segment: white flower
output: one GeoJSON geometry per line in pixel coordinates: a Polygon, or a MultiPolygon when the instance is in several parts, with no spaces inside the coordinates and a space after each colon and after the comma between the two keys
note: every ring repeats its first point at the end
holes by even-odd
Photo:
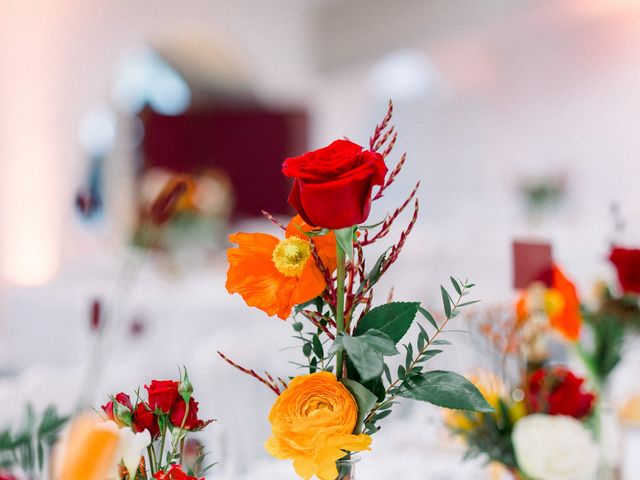
{"type": "Polygon", "coordinates": [[[571,417],[536,414],[522,418],[516,425],[512,435],[512,439],[518,464],[521,470],[534,480],[587,480],[591,478],[597,468],[598,450],[591,434],[581,422],[571,417]]]}
{"type": "MultiPolygon", "coordinates": [[[[151,438],[150,433],[146,430],[136,434],[130,427],[123,427],[119,429],[119,442],[115,457],[117,463],[121,463],[126,467],[129,474],[133,477],[139,465],[142,452],[151,442],[151,438]]],[[[109,478],[119,478],[116,465],[109,478]]]]}

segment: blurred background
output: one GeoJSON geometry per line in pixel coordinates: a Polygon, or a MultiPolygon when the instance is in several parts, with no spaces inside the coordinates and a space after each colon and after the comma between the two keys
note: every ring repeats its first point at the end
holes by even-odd
{"type": "MultiPolygon", "coordinates": [[[[605,258],[611,242],[637,244],[640,227],[640,168],[640,1],[634,0],[426,0],[187,0],[180,2],[160,0],[0,0],[0,424],[18,419],[25,402],[70,408],[88,381],[97,406],[108,393],[131,389],[154,378],[176,376],[178,364],[189,366],[204,416],[219,419],[204,441],[221,463],[211,478],[259,478],[258,469],[276,472],[261,448],[269,428],[266,417],[273,395],[221,362],[215,352],[222,349],[241,364],[285,374],[289,352],[273,353],[291,346],[290,326],[250,308],[224,291],[226,235],[233,231],[264,231],[270,227],[259,211],[286,218],[289,183],[279,172],[282,160],[344,136],[364,145],[392,98],[399,135],[394,162],[407,151],[407,167],[371,217],[379,217],[402,201],[420,178],[421,217],[401,259],[385,281],[399,299],[417,298],[429,304],[439,299],[439,286],[451,274],[477,282],[476,297],[490,303],[513,299],[511,243],[516,239],[550,241],[556,257],[585,294],[595,280],[615,277],[605,258]],[[140,231],[141,213],[175,172],[191,175],[199,189],[193,205],[174,219],[154,250],[146,249],[140,231]],[[101,374],[86,380],[87,360],[96,339],[90,321],[97,304],[118,319],[112,338],[100,360],[101,374]]],[[[397,458],[427,455],[438,414],[425,407],[405,414],[421,420],[401,426],[415,430],[410,444],[391,426],[376,439],[397,458]]],[[[463,370],[471,363],[460,343],[444,360],[463,370]]],[[[366,467],[380,474],[386,463],[373,457],[366,467]]]]}

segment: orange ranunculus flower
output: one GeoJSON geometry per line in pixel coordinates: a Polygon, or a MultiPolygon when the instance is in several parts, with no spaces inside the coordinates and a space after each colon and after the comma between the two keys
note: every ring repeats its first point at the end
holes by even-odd
{"type": "Polygon", "coordinates": [[[559,332],[566,338],[571,341],[577,341],[580,335],[582,320],[580,309],[580,303],[575,285],[566,277],[559,267],[553,266],[553,275],[552,289],[556,294],[556,300],[545,302],[551,305],[547,306],[551,326],[559,332]]]}
{"type": "Polygon", "coordinates": [[[366,434],[353,434],[358,419],[358,409],[356,401],[344,385],[331,373],[325,371],[313,374],[296,377],[278,398],[272,408],[269,417],[272,427],[272,436],[266,443],[265,447],[270,454],[279,459],[292,459],[296,473],[306,480],[315,475],[321,480],[335,480],[338,474],[335,462],[345,456],[347,451],[357,451],[368,450],[372,439],[366,434]]]}
{"type": "Polygon", "coordinates": [[[237,233],[230,236],[230,241],[238,244],[238,247],[228,249],[227,253],[230,266],[227,275],[226,287],[229,293],[239,293],[248,305],[259,308],[271,316],[276,314],[283,320],[289,317],[292,307],[312,299],[321,294],[326,286],[326,282],[312,255],[311,244],[312,241],[323,264],[332,272],[336,267],[336,244],[334,232],[309,238],[301,231],[308,232],[314,230],[297,215],[290,222],[285,233],[285,239],[281,240],[271,235],[260,233],[237,233]]]}

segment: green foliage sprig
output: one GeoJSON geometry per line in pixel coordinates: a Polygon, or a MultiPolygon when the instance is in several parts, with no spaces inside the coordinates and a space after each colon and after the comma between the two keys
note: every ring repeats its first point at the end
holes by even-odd
{"type": "Polygon", "coordinates": [[[29,478],[41,477],[46,468],[51,449],[57,440],[62,429],[68,421],[69,417],[59,415],[55,407],[50,406],[45,409],[39,420],[32,406],[27,404],[20,427],[15,432],[10,427],[0,432],[0,467],[11,471],[18,470],[29,478]]]}

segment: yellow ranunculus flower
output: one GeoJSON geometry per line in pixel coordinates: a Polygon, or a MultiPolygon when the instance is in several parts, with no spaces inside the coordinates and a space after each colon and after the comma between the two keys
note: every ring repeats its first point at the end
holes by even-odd
{"type": "Polygon", "coordinates": [[[347,451],[356,451],[369,450],[371,438],[364,434],[353,435],[358,416],[358,409],[356,401],[344,385],[331,373],[325,371],[313,374],[296,377],[278,398],[272,408],[269,417],[272,427],[272,435],[265,445],[268,452],[278,459],[292,459],[296,473],[306,480],[315,475],[321,480],[335,480],[338,474],[335,462],[345,456],[347,451]]]}

